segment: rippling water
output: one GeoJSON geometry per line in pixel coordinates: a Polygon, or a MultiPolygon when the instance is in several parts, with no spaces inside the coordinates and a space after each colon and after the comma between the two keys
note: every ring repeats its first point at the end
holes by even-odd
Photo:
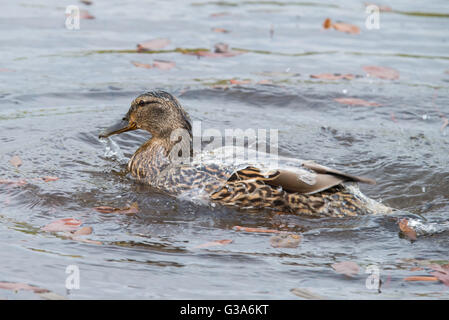
{"type": "MultiPolygon", "coordinates": [[[[69,298],[237,298],[296,299],[291,289],[305,290],[326,298],[371,299],[410,298],[449,298],[447,287],[437,282],[405,282],[404,277],[427,274],[427,270],[411,271],[432,262],[448,263],[449,165],[449,128],[443,125],[449,114],[449,8],[445,0],[422,4],[395,0],[392,12],[381,12],[379,30],[366,30],[364,1],[323,2],[267,1],[159,1],[94,1],[92,6],[75,3],[96,17],[90,20],[81,20],[80,30],[66,30],[64,9],[74,1],[14,1],[2,4],[0,15],[0,160],[1,180],[28,180],[24,185],[0,184],[0,282],[17,282],[38,286],[69,298]],[[124,115],[135,95],[159,87],[176,95],[193,119],[201,121],[203,128],[250,128],[279,129],[279,153],[283,156],[310,160],[355,174],[377,179],[377,186],[360,186],[364,194],[400,210],[394,217],[370,216],[347,219],[311,219],[267,213],[250,213],[198,204],[162,195],[129,179],[123,161],[149,136],[141,131],[112,137],[122,153],[97,139],[99,131],[124,115]],[[85,238],[102,242],[102,245],[71,240],[39,229],[54,220],[72,217],[93,228],[93,233],[85,238]],[[270,235],[235,231],[234,225],[282,230],[303,235],[298,248],[272,248],[270,235]],[[198,58],[173,49],[212,48],[217,41],[248,52],[229,58],[198,58]],[[412,242],[398,235],[397,217],[410,217],[436,228],[412,242]],[[167,52],[148,54],[132,53],[137,43],[155,38],[171,39],[167,52]],[[400,80],[384,80],[366,76],[362,67],[370,64],[399,70],[400,80]],[[362,34],[352,35],[321,28],[326,17],[359,25],[362,34]],[[352,280],[334,272],[332,263],[354,260],[362,269],[352,280]],[[99,213],[91,208],[99,206],[123,207],[137,201],[140,211],[133,215],[99,213]],[[77,265],[80,270],[80,290],[65,291],[66,266],[77,265]],[[378,266],[382,283],[381,292],[367,288],[365,269],[372,264],[378,266]],[[150,63],[155,59],[174,61],[177,65],[170,70],[136,68],[131,62],[150,63]],[[342,97],[354,97],[382,104],[378,107],[346,106],[333,100],[342,97]],[[350,73],[361,76],[350,80],[318,80],[309,76],[322,73],[350,73]],[[224,239],[233,240],[227,245],[198,248],[201,244],[224,239]],[[24,163],[17,169],[8,162],[16,154],[24,163]],[[231,85],[229,79],[250,80],[247,84],[231,85]],[[43,176],[58,176],[58,181],[43,182],[43,176]],[[214,27],[229,29],[230,33],[211,32],[214,27]]],[[[38,298],[34,293],[0,290],[0,298],[38,298]]]]}

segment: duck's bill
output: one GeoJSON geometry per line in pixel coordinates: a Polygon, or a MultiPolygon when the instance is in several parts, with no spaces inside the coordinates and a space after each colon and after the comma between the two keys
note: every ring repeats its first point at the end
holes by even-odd
{"type": "Polygon", "coordinates": [[[110,136],[115,134],[119,134],[125,132],[134,130],[138,129],[134,123],[129,123],[128,121],[122,120],[117,123],[106,129],[100,133],[99,138],[106,138],[110,136]]]}

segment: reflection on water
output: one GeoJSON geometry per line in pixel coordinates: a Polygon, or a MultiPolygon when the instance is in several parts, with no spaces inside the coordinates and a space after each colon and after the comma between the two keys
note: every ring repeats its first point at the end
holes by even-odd
{"type": "MultiPolygon", "coordinates": [[[[0,15],[1,56],[0,69],[0,170],[0,282],[16,282],[39,286],[69,298],[236,298],[291,299],[310,296],[333,298],[449,298],[442,282],[419,283],[403,281],[407,276],[428,274],[431,263],[448,264],[447,215],[449,209],[448,116],[448,12],[444,12],[445,0],[426,3],[395,2],[391,12],[381,12],[379,30],[364,29],[365,15],[363,2],[349,0],[336,4],[320,1],[305,2],[261,1],[223,2],[193,1],[138,3],[130,1],[95,1],[88,7],[79,2],[80,9],[88,9],[95,19],[81,20],[80,31],[64,29],[64,8],[72,2],[56,1],[6,3],[0,15]],[[257,213],[234,210],[167,196],[135,182],[126,172],[126,161],[149,136],[142,131],[130,132],[102,142],[97,138],[99,132],[124,114],[134,96],[157,87],[175,94],[195,121],[201,121],[203,128],[279,129],[279,154],[285,157],[310,160],[354,174],[376,179],[376,186],[360,186],[364,194],[400,210],[392,216],[369,216],[346,219],[314,219],[268,212],[257,213]],[[83,237],[103,244],[81,242],[59,233],[47,233],[40,229],[52,221],[72,217],[93,228],[93,234],[83,237]],[[235,226],[283,231],[303,236],[297,248],[274,248],[270,242],[274,234],[238,231],[235,226]],[[185,49],[212,49],[215,43],[226,42],[233,50],[247,51],[235,57],[212,58],[189,55],[185,49]],[[361,35],[351,35],[321,28],[326,17],[360,26],[361,35]],[[362,66],[384,66],[400,71],[398,81],[367,77],[362,66]],[[135,53],[136,44],[154,38],[170,38],[171,44],[159,52],[135,53]],[[67,265],[79,265],[82,286],[67,296],[65,284],[67,265]],[[360,267],[361,272],[350,281],[331,268],[332,263],[354,260],[360,267]],[[383,283],[381,293],[365,287],[367,267],[378,265],[383,283]],[[134,215],[100,213],[92,208],[100,206],[124,207],[137,201],[140,211],[134,215]],[[418,240],[413,242],[399,235],[398,220],[405,216],[418,231],[418,240]],[[131,61],[151,65],[155,59],[176,62],[171,70],[138,68],[131,61]],[[335,99],[344,97],[374,101],[379,107],[339,104],[335,99]],[[323,73],[355,75],[351,80],[329,80],[310,77],[323,73]],[[23,163],[17,168],[8,162],[16,154],[23,163]],[[227,29],[229,33],[213,32],[212,28],[227,29]],[[215,240],[232,240],[217,245],[215,240]],[[45,182],[47,176],[60,178],[45,182]]],[[[37,298],[32,292],[15,293],[0,289],[0,298],[37,298]]]]}

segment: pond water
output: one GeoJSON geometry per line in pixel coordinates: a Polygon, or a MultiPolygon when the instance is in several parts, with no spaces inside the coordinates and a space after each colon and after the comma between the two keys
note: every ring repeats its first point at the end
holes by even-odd
{"type": "MultiPolygon", "coordinates": [[[[427,2],[394,1],[391,11],[380,13],[379,29],[367,29],[364,1],[144,1],[93,1],[92,6],[71,0],[25,1],[4,2],[0,14],[0,180],[0,282],[24,283],[46,289],[68,299],[232,299],[294,299],[312,297],[335,299],[388,299],[449,298],[448,286],[436,281],[417,282],[403,281],[408,276],[429,275],[429,263],[449,264],[448,218],[449,212],[449,129],[446,125],[449,114],[449,7],[446,0],[427,2]],[[253,213],[204,205],[164,195],[137,183],[126,174],[123,158],[111,155],[111,146],[97,139],[100,131],[122,117],[137,94],[157,88],[173,93],[192,117],[206,128],[279,129],[279,155],[310,160],[354,174],[374,178],[378,184],[359,186],[366,195],[399,210],[394,216],[377,215],[342,219],[315,219],[267,212],[253,213]],[[93,233],[78,240],[42,230],[43,226],[62,218],[74,218],[93,228],[93,233]],[[296,248],[274,248],[270,242],[272,235],[239,231],[235,226],[282,230],[303,236],[296,248]],[[231,57],[212,58],[183,54],[182,50],[212,49],[219,41],[245,53],[231,57]],[[434,228],[412,241],[399,235],[398,218],[414,219],[434,228]],[[75,4],[96,18],[81,19],[79,31],[65,28],[65,8],[75,4]],[[171,42],[161,53],[135,53],[137,44],[155,38],[168,38],[171,42]],[[381,66],[398,70],[400,79],[390,80],[367,76],[363,66],[381,66]],[[358,25],[361,34],[349,34],[322,27],[326,18],[358,25]],[[351,260],[360,266],[359,273],[351,278],[333,271],[332,264],[351,260]],[[136,201],[140,210],[135,214],[100,213],[92,208],[100,206],[125,207],[136,201]],[[80,277],[79,289],[66,290],[67,267],[77,265],[80,277]],[[377,267],[382,283],[380,291],[366,286],[369,266],[377,267]],[[151,64],[156,60],[174,61],[176,65],[169,70],[135,67],[132,62],[151,64]],[[344,105],[334,100],[339,98],[359,98],[381,106],[344,105]],[[354,74],[352,79],[327,80],[310,77],[321,73],[354,74]],[[233,242],[214,246],[201,246],[224,238],[233,242]],[[23,164],[16,168],[9,160],[17,155],[23,164]],[[57,181],[42,181],[45,176],[58,177],[57,181]],[[231,32],[214,32],[211,28],[223,28],[231,32]],[[26,183],[4,183],[26,179],[26,183]]],[[[127,159],[150,135],[139,131],[111,137],[127,159]]],[[[39,295],[27,290],[16,292],[0,289],[0,299],[41,299],[39,295]]]]}

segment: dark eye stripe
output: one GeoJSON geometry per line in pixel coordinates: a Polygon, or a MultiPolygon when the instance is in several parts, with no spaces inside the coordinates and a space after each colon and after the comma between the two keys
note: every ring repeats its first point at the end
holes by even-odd
{"type": "Polygon", "coordinates": [[[156,101],[139,101],[138,105],[141,106],[151,104],[157,104],[160,102],[156,101]]]}

